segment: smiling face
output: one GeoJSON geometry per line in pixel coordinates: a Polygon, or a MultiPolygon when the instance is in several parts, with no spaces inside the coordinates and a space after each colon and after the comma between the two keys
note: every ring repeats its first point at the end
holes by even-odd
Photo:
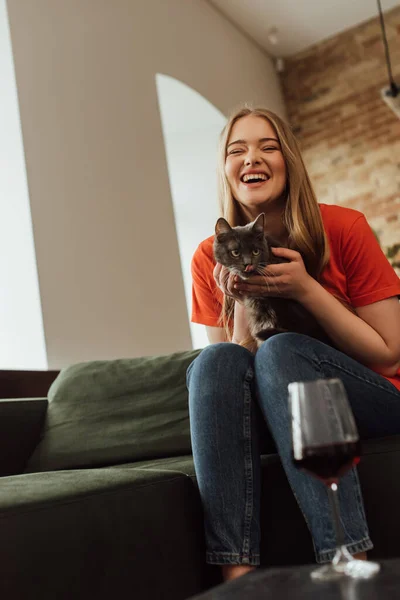
{"type": "Polygon", "coordinates": [[[286,184],[286,167],[284,159],[276,133],[269,121],[262,117],[249,115],[239,119],[233,126],[227,144],[225,166],[225,173],[234,198],[241,204],[245,214],[249,217],[253,217],[263,211],[267,213],[275,206],[281,206],[286,184]]]}

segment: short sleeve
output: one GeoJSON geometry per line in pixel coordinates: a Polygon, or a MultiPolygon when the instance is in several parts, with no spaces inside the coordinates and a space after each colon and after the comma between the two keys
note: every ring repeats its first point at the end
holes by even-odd
{"type": "Polygon", "coordinates": [[[342,260],[346,274],[348,295],[353,306],[360,307],[394,296],[400,296],[400,280],[384,254],[377,240],[364,215],[360,215],[347,232],[342,245],[342,260]]]}
{"type": "Polygon", "coordinates": [[[222,303],[222,294],[215,284],[213,277],[214,262],[211,250],[212,246],[208,239],[197,248],[191,264],[192,278],[192,322],[207,325],[205,326],[221,327],[220,318],[222,303]]]}

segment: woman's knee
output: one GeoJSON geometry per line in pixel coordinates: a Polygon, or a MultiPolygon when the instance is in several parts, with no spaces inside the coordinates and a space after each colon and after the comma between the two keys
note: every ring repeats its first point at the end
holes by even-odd
{"type": "Polygon", "coordinates": [[[194,362],[197,365],[206,366],[212,368],[221,366],[229,366],[234,365],[238,366],[243,365],[248,366],[254,359],[253,355],[245,348],[237,344],[225,342],[212,344],[204,348],[194,362]]]}
{"type": "Polygon", "coordinates": [[[308,337],[301,334],[289,332],[274,335],[263,343],[257,351],[256,362],[261,361],[265,362],[272,367],[272,365],[279,367],[279,365],[287,365],[293,352],[304,345],[307,341],[308,337]]]}
{"type": "Polygon", "coordinates": [[[268,404],[275,407],[287,404],[287,386],[289,381],[293,381],[298,379],[298,369],[299,365],[298,356],[298,349],[303,349],[310,339],[306,335],[288,332],[274,335],[263,343],[258,350],[255,359],[255,370],[256,384],[259,396],[262,400],[264,407],[268,404]]]}
{"type": "Polygon", "coordinates": [[[224,342],[209,345],[205,347],[189,367],[187,373],[187,379],[189,383],[192,376],[195,375],[207,378],[211,376],[214,377],[227,374],[228,375],[234,372],[244,374],[253,365],[254,357],[251,352],[245,348],[236,344],[224,342]]]}

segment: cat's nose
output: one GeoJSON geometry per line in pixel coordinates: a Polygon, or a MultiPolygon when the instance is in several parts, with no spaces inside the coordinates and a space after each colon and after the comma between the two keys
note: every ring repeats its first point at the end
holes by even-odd
{"type": "Polygon", "coordinates": [[[254,265],[250,265],[252,264],[245,266],[245,272],[250,272],[254,271],[255,268],[254,265]]]}

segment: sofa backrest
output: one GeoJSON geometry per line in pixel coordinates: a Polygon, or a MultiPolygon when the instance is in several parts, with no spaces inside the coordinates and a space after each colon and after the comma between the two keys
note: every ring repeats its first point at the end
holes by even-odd
{"type": "Polygon", "coordinates": [[[61,371],[49,390],[49,404],[41,440],[32,455],[26,467],[26,472],[92,467],[186,454],[191,454],[188,406],[188,396],[186,386],[186,369],[201,351],[195,350],[163,356],[88,362],[74,365],[61,371]]]}

